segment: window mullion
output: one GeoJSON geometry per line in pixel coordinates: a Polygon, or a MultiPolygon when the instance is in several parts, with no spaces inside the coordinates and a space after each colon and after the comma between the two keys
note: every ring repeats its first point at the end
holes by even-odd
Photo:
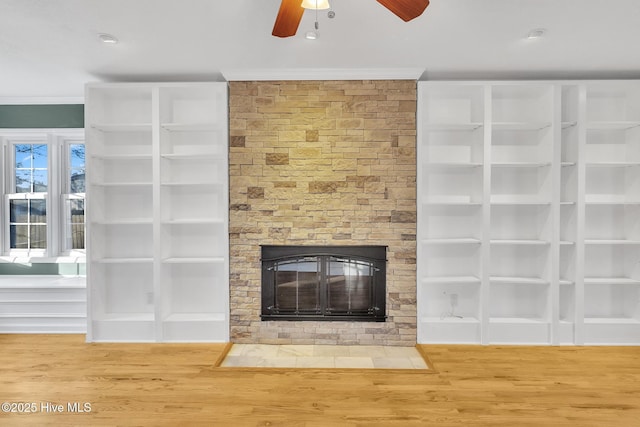
{"type": "Polygon", "coordinates": [[[57,172],[59,168],[59,155],[58,157],[59,147],[58,138],[51,134],[47,135],[47,142],[49,147],[48,166],[48,171],[47,175],[48,179],[47,193],[50,197],[47,197],[47,214],[46,218],[47,222],[47,256],[53,257],[58,255],[59,250],[58,241],[58,216],[58,199],[55,195],[59,194],[58,176],[57,172]]]}

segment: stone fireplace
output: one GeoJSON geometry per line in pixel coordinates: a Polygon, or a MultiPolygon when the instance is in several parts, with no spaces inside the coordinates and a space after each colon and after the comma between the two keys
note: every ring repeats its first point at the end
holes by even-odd
{"type": "Polygon", "coordinates": [[[231,341],[238,343],[311,344],[415,345],[416,338],[416,81],[284,81],[280,82],[230,82],[230,287],[231,341]],[[343,246],[374,245],[387,246],[385,322],[261,320],[261,249],[263,245],[343,246]]]}

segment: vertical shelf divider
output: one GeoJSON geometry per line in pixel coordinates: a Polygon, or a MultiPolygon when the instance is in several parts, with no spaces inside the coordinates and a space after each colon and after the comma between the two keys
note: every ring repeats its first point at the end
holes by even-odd
{"type": "Polygon", "coordinates": [[[481,298],[480,308],[481,318],[481,343],[485,345],[489,344],[490,312],[490,274],[491,246],[490,242],[491,236],[491,211],[492,147],[492,87],[489,85],[484,85],[483,89],[484,99],[483,160],[482,232],[481,255],[481,298]]]}
{"type": "Polygon", "coordinates": [[[575,318],[575,337],[574,341],[576,345],[584,345],[585,288],[584,283],[585,259],[585,224],[586,206],[585,202],[586,188],[586,134],[587,112],[586,108],[587,98],[586,86],[581,83],[578,93],[578,119],[576,124],[578,135],[577,164],[576,166],[577,180],[576,218],[577,222],[576,245],[575,318]]]}
{"type": "Polygon", "coordinates": [[[424,331],[426,327],[422,319],[425,317],[425,293],[421,282],[424,276],[424,270],[422,266],[423,252],[422,242],[423,234],[422,230],[425,227],[423,218],[425,209],[423,205],[420,184],[424,173],[423,168],[423,160],[425,148],[423,148],[426,131],[424,122],[425,122],[426,109],[424,105],[426,101],[426,84],[422,82],[418,82],[418,87],[416,113],[416,129],[417,133],[416,156],[416,200],[417,204],[416,209],[417,216],[416,233],[416,284],[417,342],[425,342],[426,331],[424,331]]]}
{"type": "Polygon", "coordinates": [[[559,333],[560,325],[560,291],[559,287],[560,273],[560,216],[562,157],[562,101],[561,97],[562,93],[562,89],[560,85],[554,85],[553,90],[553,94],[552,129],[553,133],[552,140],[552,162],[551,169],[552,173],[551,198],[552,203],[551,210],[551,246],[548,255],[548,262],[550,266],[550,286],[548,296],[548,305],[550,308],[550,336],[552,345],[559,345],[560,341],[559,333]]]}
{"type": "MultiPolygon", "coordinates": [[[[97,312],[98,306],[96,299],[92,294],[96,290],[87,284],[86,294],[87,300],[87,315],[86,342],[94,342],[94,331],[93,318],[92,314],[97,312]]],[[[89,245],[93,230],[93,226],[87,217],[85,222],[86,262],[85,273],[87,277],[91,277],[93,268],[91,260],[92,255],[89,245]]],[[[92,196],[90,192],[91,182],[85,182],[86,187],[85,208],[85,215],[91,212],[92,196]]],[[[85,139],[88,139],[91,132],[87,125],[94,121],[93,114],[91,110],[85,108],[85,135],[85,139]]],[[[93,170],[94,159],[86,149],[85,164],[86,171],[93,170]]],[[[85,95],[85,103],[93,103],[93,94],[86,90],[85,95]]],[[[2,177],[0,177],[0,184],[5,185],[2,177]]],[[[3,216],[0,213],[0,218],[3,216]]]]}
{"type": "Polygon", "coordinates": [[[154,302],[156,325],[156,341],[163,342],[162,320],[163,310],[162,304],[159,301],[159,296],[163,295],[161,287],[161,279],[162,275],[161,268],[161,231],[161,191],[160,182],[161,178],[160,169],[161,134],[160,119],[161,114],[160,107],[160,88],[154,87],[152,93],[152,163],[153,185],[153,239],[154,243],[153,264],[153,275],[154,279],[153,288],[153,295],[149,296],[154,302]]]}

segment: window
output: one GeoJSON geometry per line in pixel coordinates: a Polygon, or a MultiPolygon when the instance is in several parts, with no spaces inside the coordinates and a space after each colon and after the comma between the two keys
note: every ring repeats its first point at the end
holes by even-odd
{"type": "Polygon", "coordinates": [[[38,143],[32,144],[22,143],[15,143],[12,147],[14,166],[11,178],[12,186],[8,199],[9,205],[9,249],[47,249],[47,210],[45,196],[47,192],[48,174],[48,145],[38,143]]]}
{"type": "Polygon", "coordinates": [[[85,236],[84,202],[85,198],[85,168],[84,139],[82,130],[72,131],[12,131],[0,133],[0,141],[2,145],[2,186],[4,205],[1,216],[2,220],[2,254],[6,256],[29,257],[54,257],[62,255],[84,256],[85,236]]]}
{"type": "Polygon", "coordinates": [[[64,150],[67,162],[65,173],[65,179],[63,199],[64,221],[64,236],[63,251],[85,250],[85,217],[84,213],[85,207],[85,149],[84,144],[71,143],[65,145],[64,150]]]}

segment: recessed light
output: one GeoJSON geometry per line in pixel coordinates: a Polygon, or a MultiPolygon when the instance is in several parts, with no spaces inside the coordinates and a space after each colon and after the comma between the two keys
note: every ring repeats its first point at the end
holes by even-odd
{"type": "Polygon", "coordinates": [[[542,28],[538,28],[530,31],[527,35],[527,39],[537,39],[543,37],[546,33],[547,30],[542,28]]]}
{"type": "Polygon", "coordinates": [[[99,40],[107,44],[116,44],[118,43],[118,39],[112,35],[104,33],[99,33],[98,36],[99,40]]]}
{"type": "Polygon", "coordinates": [[[317,39],[319,36],[318,32],[314,31],[308,31],[305,36],[307,38],[305,39],[313,40],[317,39]]]}

